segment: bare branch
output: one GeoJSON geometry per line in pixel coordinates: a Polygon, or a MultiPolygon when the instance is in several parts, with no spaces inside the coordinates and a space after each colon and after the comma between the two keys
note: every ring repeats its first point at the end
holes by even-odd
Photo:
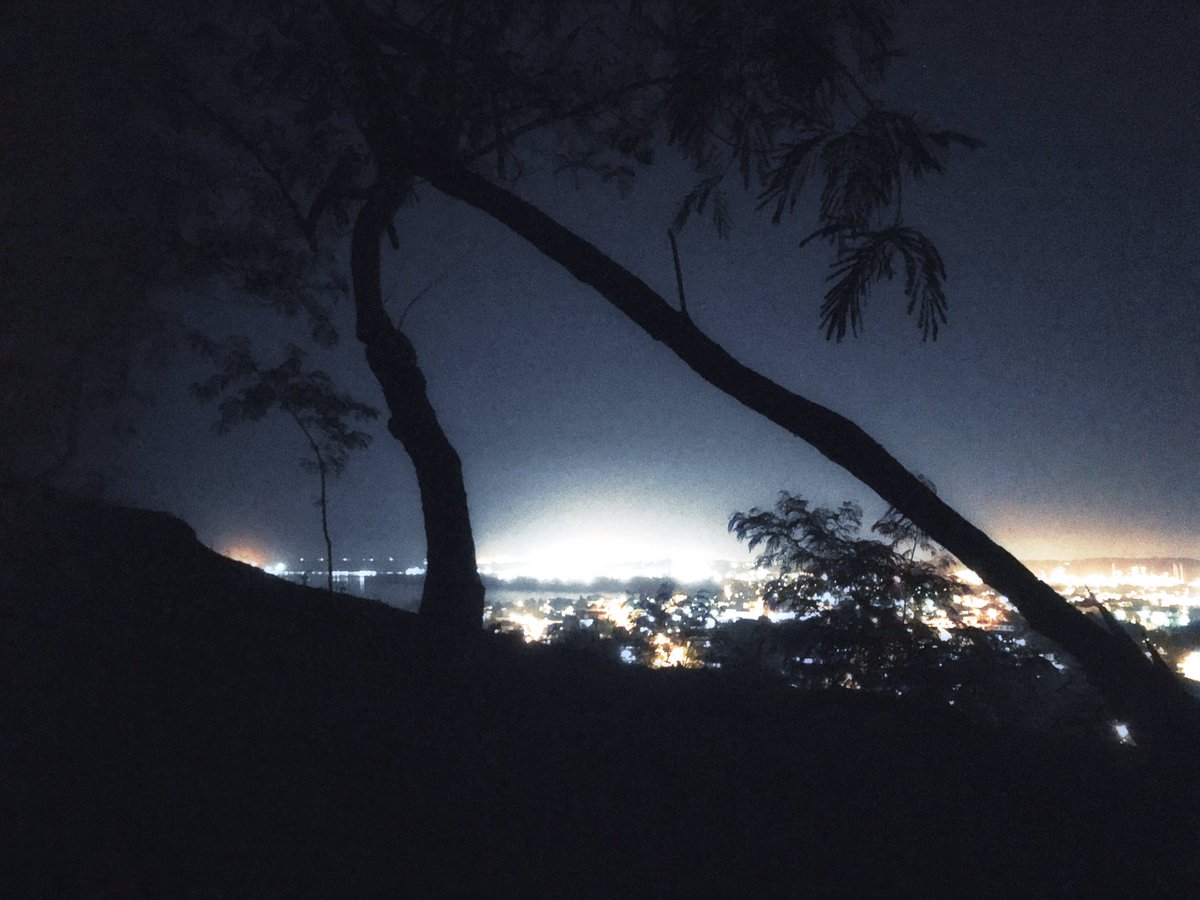
{"type": "Polygon", "coordinates": [[[673,229],[668,229],[667,233],[671,247],[679,299],[680,311],[683,316],[690,319],[687,309],[680,258],[675,235],[673,229]]]}

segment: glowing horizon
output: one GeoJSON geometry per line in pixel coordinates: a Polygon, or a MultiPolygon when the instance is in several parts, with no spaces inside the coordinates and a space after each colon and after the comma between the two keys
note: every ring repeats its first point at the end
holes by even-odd
{"type": "Polygon", "coordinates": [[[545,581],[588,582],[600,578],[665,577],[684,582],[719,580],[721,574],[716,565],[722,561],[703,552],[678,545],[648,545],[616,538],[557,541],[532,547],[521,552],[479,556],[478,566],[481,573],[504,579],[523,577],[545,581]]]}
{"type": "MultiPolygon", "coordinates": [[[[598,579],[666,578],[682,583],[719,582],[735,571],[740,579],[752,577],[753,556],[735,541],[725,547],[657,539],[651,535],[623,536],[608,530],[570,538],[518,544],[511,550],[496,552],[484,547],[478,555],[478,572],[501,579],[530,578],[540,581],[586,584],[598,579]]],[[[1100,570],[1091,565],[1086,572],[1070,568],[1081,560],[1043,560],[1027,562],[1039,578],[1058,586],[1101,589],[1131,584],[1150,589],[1187,585],[1200,589],[1200,579],[1185,576],[1184,569],[1166,562],[1159,567],[1116,565],[1100,570]]],[[[267,571],[316,571],[325,569],[325,557],[282,554],[261,549],[256,541],[245,539],[221,547],[220,554],[267,571]]],[[[425,560],[415,562],[396,555],[371,557],[353,555],[334,557],[338,573],[399,572],[409,575],[423,575],[425,560]]],[[[1113,556],[1099,557],[1113,560],[1186,559],[1190,557],[1113,556]]],[[[982,581],[967,568],[959,566],[955,574],[976,586],[982,581]]]]}

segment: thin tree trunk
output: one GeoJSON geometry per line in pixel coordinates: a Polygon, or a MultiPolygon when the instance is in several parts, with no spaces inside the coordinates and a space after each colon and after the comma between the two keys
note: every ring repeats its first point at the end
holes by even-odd
{"type": "Polygon", "coordinates": [[[834,412],[788,390],[739,362],[639,278],[523,199],[441,156],[407,160],[413,171],[443,192],[492,216],[599,293],[654,339],[664,344],[704,380],[806,442],[859,479],[1016,605],[1031,627],[1072,653],[1117,714],[1129,720],[1140,743],[1200,740],[1200,703],[1170,669],[1107,619],[1085,615],[1051,589],[1009,553],[943,501],[856,424],[834,412]]]}
{"type": "Polygon", "coordinates": [[[474,540],[460,458],[445,433],[428,398],[427,385],[410,340],[389,318],[383,305],[380,284],[380,239],[387,229],[395,209],[394,192],[376,189],[360,210],[352,234],[351,267],[356,314],[356,335],[364,347],[368,365],[382,388],[390,414],[388,430],[402,444],[414,464],[420,492],[427,546],[427,567],[419,613],[433,624],[453,635],[476,632],[481,628],[485,590],[478,572],[474,540]]]}
{"type": "Polygon", "coordinates": [[[327,503],[327,479],[325,462],[314,442],[313,448],[318,460],[318,468],[320,483],[320,504],[322,529],[327,552],[327,590],[330,595],[334,594],[333,555],[331,539],[328,526],[327,503]]]}
{"type": "Polygon", "coordinates": [[[289,408],[288,411],[306,438],[316,459],[319,474],[320,494],[319,499],[322,529],[327,552],[327,592],[332,596],[334,592],[333,579],[333,555],[331,539],[328,525],[327,506],[327,476],[325,460],[316,441],[299,416],[289,408]]]}

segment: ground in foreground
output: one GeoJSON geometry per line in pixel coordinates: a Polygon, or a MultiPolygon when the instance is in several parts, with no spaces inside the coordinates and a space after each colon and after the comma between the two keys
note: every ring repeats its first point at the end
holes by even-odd
{"type": "Polygon", "coordinates": [[[651,672],[566,654],[535,653],[496,639],[451,651],[423,634],[414,618],[381,605],[289,585],[203,549],[184,524],[155,513],[99,507],[25,494],[5,504],[0,533],[7,555],[0,588],[0,877],[21,896],[112,897],[441,896],[511,894],[530,896],[758,895],[773,889],[815,895],[1179,895],[1200,882],[1194,773],[1164,768],[1133,750],[1062,735],[979,728],[956,718],[853,695],[808,695],[708,672],[651,672]]]}

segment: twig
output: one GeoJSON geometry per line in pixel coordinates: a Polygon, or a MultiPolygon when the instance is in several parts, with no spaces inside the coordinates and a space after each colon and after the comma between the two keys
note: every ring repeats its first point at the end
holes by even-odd
{"type": "Polygon", "coordinates": [[[675,235],[673,229],[668,229],[667,233],[670,243],[672,252],[680,306],[680,311],[684,317],[690,321],[690,316],[687,310],[681,265],[675,235]]]}
{"type": "Polygon", "coordinates": [[[463,257],[459,257],[440,273],[431,280],[414,295],[405,306],[398,318],[396,326],[398,328],[402,327],[406,317],[416,303],[432,289],[442,282],[447,276],[461,261],[463,257]]]}

